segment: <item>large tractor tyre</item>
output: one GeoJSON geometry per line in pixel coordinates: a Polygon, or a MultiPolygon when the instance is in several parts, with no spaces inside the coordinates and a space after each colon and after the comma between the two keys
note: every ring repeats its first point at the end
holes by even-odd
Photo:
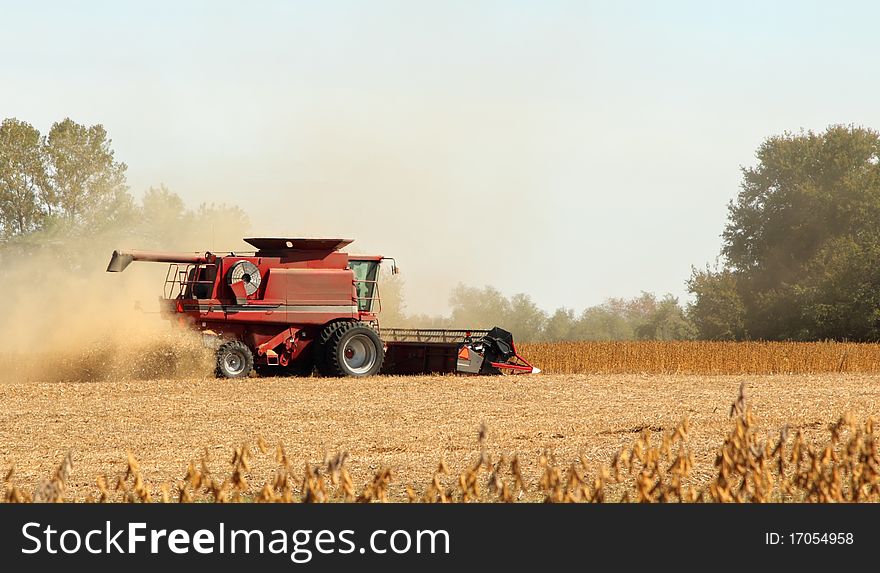
{"type": "Polygon", "coordinates": [[[252,352],[243,342],[236,340],[224,343],[216,350],[216,373],[217,377],[233,378],[240,378],[247,377],[254,368],[254,361],[252,352]]]}
{"type": "Polygon", "coordinates": [[[316,369],[323,376],[334,376],[328,363],[326,349],[331,338],[338,328],[348,325],[358,324],[353,321],[338,321],[329,324],[324,327],[317,339],[311,344],[315,346],[313,359],[316,369]]]}
{"type": "Polygon", "coordinates": [[[323,348],[324,375],[340,377],[344,376],[359,377],[371,376],[380,372],[384,358],[384,350],[382,341],[375,329],[361,322],[347,322],[334,329],[323,348]]]}

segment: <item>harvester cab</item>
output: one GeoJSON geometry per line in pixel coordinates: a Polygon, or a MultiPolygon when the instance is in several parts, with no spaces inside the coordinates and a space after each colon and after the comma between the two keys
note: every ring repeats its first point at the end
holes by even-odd
{"type": "MultiPolygon", "coordinates": [[[[253,371],[309,376],[315,369],[324,376],[366,376],[380,373],[407,373],[458,372],[475,374],[526,373],[538,371],[517,354],[511,334],[497,327],[490,330],[380,329],[379,268],[385,257],[377,255],[354,255],[340,250],[353,241],[345,239],[284,238],[247,238],[256,251],[220,255],[209,252],[192,254],[145,251],[114,251],[107,272],[121,272],[133,261],[169,262],[161,303],[163,311],[188,327],[203,332],[205,342],[216,350],[216,375],[231,378],[247,376],[253,371]]],[[[392,260],[392,272],[397,273],[396,261],[392,260]]]]}

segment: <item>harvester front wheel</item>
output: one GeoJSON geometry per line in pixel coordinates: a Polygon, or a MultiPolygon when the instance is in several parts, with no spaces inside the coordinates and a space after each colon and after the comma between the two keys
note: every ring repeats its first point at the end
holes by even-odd
{"type": "Polygon", "coordinates": [[[233,378],[238,378],[247,377],[253,369],[254,365],[253,354],[251,351],[243,342],[235,340],[224,343],[216,350],[216,374],[218,377],[233,378]]]}
{"type": "Polygon", "coordinates": [[[374,328],[360,322],[349,322],[335,328],[323,346],[322,374],[339,377],[343,376],[362,377],[378,374],[382,366],[384,358],[384,351],[383,344],[374,328]]]}

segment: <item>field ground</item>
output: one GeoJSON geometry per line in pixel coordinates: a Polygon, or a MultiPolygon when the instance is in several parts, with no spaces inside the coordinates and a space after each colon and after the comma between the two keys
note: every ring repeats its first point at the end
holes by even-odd
{"type": "MultiPolygon", "coordinates": [[[[808,441],[826,442],[828,425],[846,411],[862,419],[876,413],[880,397],[880,375],[852,374],[746,376],[644,375],[541,375],[514,377],[377,377],[365,380],[339,379],[253,378],[238,382],[207,379],[77,383],[0,383],[0,472],[15,464],[13,483],[30,491],[39,480],[49,477],[69,448],[74,456],[68,498],[83,499],[95,490],[95,478],[104,472],[111,477],[123,472],[128,449],[139,459],[144,477],[154,488],[163,481],[173,484],[182,478],[190,461],[199,461],[207,447],[212,471],[228,477],[232,449],[244,443],[255,444],[259,434],[272,446],[281,441],[296,464],[320,463],[326,454],[346,450],[351,456],[347,465],[357,486],[367,482],[378,468],[389,465],[395,472],[391,493],[400,500],[407,484],[423,492],[442,457],[455,475],[478,458],[477,432],[482,420],[488,427],[487,447],[491,455],[520,453],[526,482],[539,479],[538,454],[548,449],[560,465],[567,465],[583,452],[591,464],[607,464],[615,450],[634,441],[642,428],[671,429],[686,416],[690,422],[690,444],[695,454],[694,484],[708,481],[717,449],[731,426],[728,414],[741,382],[747,382],[747,396],[762,429],[773,435],[786,423],[803,430],[808,441]]],[[[257,456],[250,480],[258,487],[270,478],[276,465],[271,453],[257,456]]]]}

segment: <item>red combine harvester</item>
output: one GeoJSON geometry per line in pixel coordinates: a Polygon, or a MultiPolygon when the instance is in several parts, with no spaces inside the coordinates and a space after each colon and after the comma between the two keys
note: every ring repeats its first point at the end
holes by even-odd
{"type": "Polygon", "coordinates": [[[121,272],[133,261],[170,262],[161,303],[163,311],[177,316],[179,323],[203,332],[205,343],[216,349],[216,375],[229,378],[247,377],[253,369],[263,373],[279,372],[290,375],[309,375],[316,369],[324,376],[367,376],[379,373],[402,374],[462,372],[473,374],[526,373],[539,372],[517,354],[511,334],[497,327],[490,330],[379,329],[378,313],[381,309],[378,285],[379,265],[384,260],[391,260],[393,274],[397,272],[393,259],[377,256],[353,255],[339,250],[353,241],[343,239],[253,238],[243,239],[257,250],[253,253],[197,254],[139,251],[114,251],[107,272],[121,272]]]}

